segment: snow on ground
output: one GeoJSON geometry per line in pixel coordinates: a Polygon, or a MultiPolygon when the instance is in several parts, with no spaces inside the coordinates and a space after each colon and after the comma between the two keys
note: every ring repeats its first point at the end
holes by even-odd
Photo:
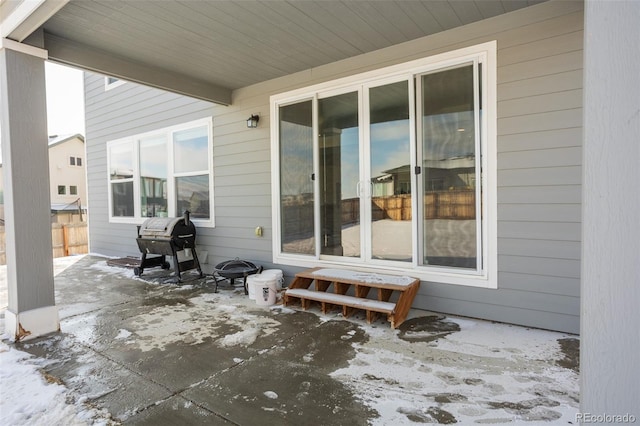
{"type": "MultiPolygon", "coordinates": [[[[388,334],[366,327],[371,339],[365,346],[354,344],[357,354],[348,367],[335,371],[331,376],[348,384],[364,403],[377,411],[381,417],[373,420],[372,425],[407,424],[407,419],[420,423],[446,423],[453,419],[462,424],[487,423],[493,424],[518,422],[554,424],[573,422],[579,409],[578,372],[555,365],[554,360],[563,358],[557,341],[559,333],[467,319],[447,318],[447,321],[458,325],[460,330],[434,342],[418,356],[411,351],[412,342],[389,338],[388,334]]],[[[419,340],[420,334],[404,335],[419,340]]]]}
{"type": "MultiPolygon", "coordinates": [[[[144,352],[156,349],[164,350],[166,346],[177,343],[195,345],[210,339],[217,341],[220,346],[227,347],[252,345],[259,335],[271,335],[282,323],[272,317],[252,314],[241,309],[241,305],[236,305],[223,294],[206,294],[189,298],[188,302],[154,307],[151,311],[132,320],[132,330],[120,330],[117,337],[126,340],[144,352]],[[236,332],[228,333],[229,328],[238,328],[236,332]]],[[[81,330],[91,328],[81,327],[73,327],[75,321],[86,323],[91,316],[85,315],[79,319],[69,318],[66,322],[66,326],[78,331],[74,333],[79,340],[88,343],[92,336],[83,336],[81,330]]]]}
{"type": "Polygon", "coordinates": [[[105,425],[110,424],[110,416],[107,412],[85,405],[82,399],[74,400],[65,386],[54,382],[50,383],[46,380],[47,376],[41,372],[45,360],[36,358],[31,355],[13,348],[0,341],[0,424],[13,426],[28,425],[63,425],[67,426],[80,425],[105,425]]]}
{"type": "MultiPolygon", "coordinates": [[[[520,422],[554,424],[573,422],[578,410],[578,372],[556,365],[555,360],[563,358],[557,339],[567,336],[557,333],[463,318],[445,318],[455,331],[431,340],[435,332],[415,330],[401,331],[358,323],[369,338],[365,344],[353,343],[356,354],[347,367],[333,372],[331,376],[349,386],[360,400],[380,414],[372,425],[403,425],[457,420],[459,424],[520,422]]],[[[125,328],[115,329],[114,338],[148,351],[176,343],[195,345],[207,339],[214,339],[221,347],[250,346],[258,336],[274,333],[282,322],[280,315],[296,312],[282,306],[269,308],[273,316],[255,315],[243,308],[248,304],[255,305],[245,298],[234,298],[224,293],[205,293],[171,304],[160,304],[133,319],[125,328]],[[216,321],[225,324],[225,330],[215,328],[216,321]]],[[[0,342],[0,424],[5,425],[106,425],[111,423],[109,413],[86,404],[89,398],[72,393],[59,383],[49,382],[42,369],[47,361],[32,356],[0,342]]],[[[65,324],[79,342],[89,343],[94,337],[90,335],[92,315],[65,318],[65,324]],[[85,324],[73,324],[81,319],[85,324]]],[[[132,271],[99,263],[91,266],[97,274],[122,274],[133,279],[132,271]]],[[[76,257],[56,262],[57,273],[77,261],[76,257]]],[[[192,288],[177,287],[167,292],[174,295],[192,288]]],[[[268,390],[264,394],[269,399],[278,399],[278,393],[268,390]]],[[[328,315],[318,315],[322,322],[341,318],[328,315]]],[[[339,338],[350,341],[356,331],[352,331],[339,338]]],[[[306,354],[303,360],[311,363],[314,354],[306,354]]]]}
{"type": "MultiPolygon", "coordinates": [[[[46,364],[46,360],[34,357],[30,354],[19,351],[0,340],[0,424],[13,426],[28,425],[63,425],[67,426],[80,425],[106,425],[112,423],[108,413],[85,404],[86,398],[74,399],[66,387],[52,379],[48,381],[42,369],[46,364]]],[[[0,310],[3,319],[7,304],[6,265],[0,265],[0,310]]],[[[54,275],[57,275],[85,256],[70,256],[54,259],[54,275]]],[[[4,321],[0,321],[1,330],[4,334],[4,321]]]]}

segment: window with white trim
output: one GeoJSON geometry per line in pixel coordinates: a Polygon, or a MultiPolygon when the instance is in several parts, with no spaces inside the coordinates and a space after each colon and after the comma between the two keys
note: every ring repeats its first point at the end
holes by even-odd
{"type": "Polygon", "coordinates": [[[277,95],[272,97],[272,171],[274,218],[274,262],[299,266],[336,265],[409,273],[424,280],[492,288],[497,288],[496,210],[496,42],[491,42],[277,95]]]}
{"type": "Polygon", "coordinates": [[[212,131],[212,120],[208,118],[139,135],[108,142],[109,208],[111,222],[139,223],[149,217],[173,217],[182,215],[185,210],[189,210],[194,221],[204,226],[214,226],[213,207],[212,131]]]}

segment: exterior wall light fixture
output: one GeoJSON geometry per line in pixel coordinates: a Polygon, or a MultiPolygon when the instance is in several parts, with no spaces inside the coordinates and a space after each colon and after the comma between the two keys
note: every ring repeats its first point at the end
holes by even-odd
{"type": "Polygon", "coordinates": [[[259,116],[257,115],[252,114],[247,120],[247,127],[250,128],[256,128],[258,124],[259,120],[259,116]]]}

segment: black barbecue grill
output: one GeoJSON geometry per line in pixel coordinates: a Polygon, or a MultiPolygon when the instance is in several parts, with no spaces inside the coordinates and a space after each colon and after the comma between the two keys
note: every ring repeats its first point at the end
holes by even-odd
{"type": "Polygon", "coordinates": [[[197,269],[202,279],[203,275],[198,259],[195,247],[196,231],[195,225],[190,220],[190,212],[186,210],[183,217],[165,218],[156,217],[147,219],[138,229],[137,243],[142,255],[139,267],[134,269],[135,275],[140,276],[146,268],[159,266],[168,270],[170,266],[166,260],[166,256],[172,256],[175,271],[179,282],[181,282],[181,272],[193,269],[197,269]],[[182,261],[178,257],[178,252],[183,252],[182,261]],[[149,254],[158,256],[147,258],[149,254]]]}

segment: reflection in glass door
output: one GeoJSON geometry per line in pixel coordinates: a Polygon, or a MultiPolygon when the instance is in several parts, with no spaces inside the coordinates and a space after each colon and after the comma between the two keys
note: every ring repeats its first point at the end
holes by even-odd
{"type": "Polygon", "coordinates": [[[313,130],[312,101],[307,100],[293,104],[281,106],[279,112],[279,128],[280,138],[279,142],[280,170],[279,169],[281,226],[281,249],[283,253],[306,255],[315,255],[315,249],[314,225],[315,221],[314,188],[312,177],[313,171],[313,130]]]}
{"type": "Polygon", "coordinates": [[[321,239],[321,254],[326,255],[350,257],[361,257],[360,223],[360,211],[358,193],[360,170],[359,127],[358,118],[358,92],[352,92],[318,100],[318,123],[319,175],[321,239]]]}
{"type": "Polygon", "coordinates": [[[435,72],[421,76],[419,93],[421,97],[422,157],[423,172],[422,191],[422,229],[423,234],[422,263],[426,265],[474,269],[480,265],[478,242],[480,218],[479,214],[480,186],[480,172],[479,131],[478,126],[480,110],[479,69],[470,64],[461,67],[435,72]]]}
{"type": "Polygon", "coordinates": [[[412,262],[412,218],[411,185],[412,180],[410,116],[408,80],[369,89],[369,132],[371,212],[370,217],[371,258],[375,259],[412,262]]]}

